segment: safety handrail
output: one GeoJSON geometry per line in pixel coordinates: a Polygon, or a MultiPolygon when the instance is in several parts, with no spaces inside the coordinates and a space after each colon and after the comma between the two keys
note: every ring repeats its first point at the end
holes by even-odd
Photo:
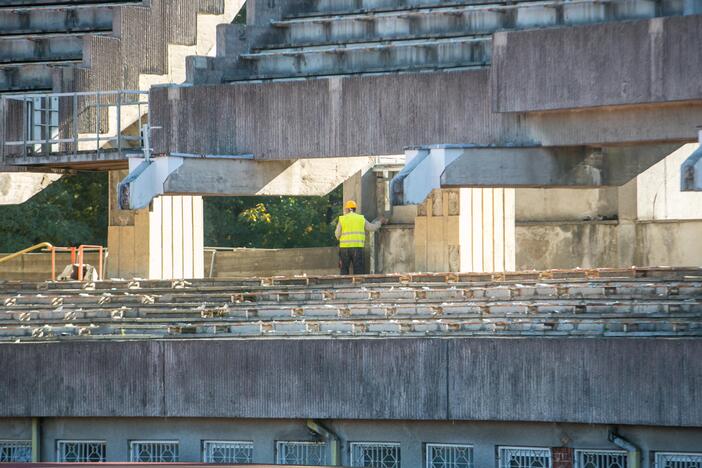
{"type": "Polygon", "coordinates": [[[14,259],[22,256],[33,251],[45,248],[51,251],[52,255],[52,281],[55,281],[55,248],[51,243],[47,242],[43,242],[30,247],[9,255],[2,258],[0,258],[0,264],[14,259]]]}

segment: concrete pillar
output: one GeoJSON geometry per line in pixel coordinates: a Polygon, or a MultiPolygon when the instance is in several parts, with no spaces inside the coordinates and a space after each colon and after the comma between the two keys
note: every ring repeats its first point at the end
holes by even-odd
{"type": "Polygon", "coordinates": [[[638,179],[636,178],[628,183],[620,187],[618,191],[618,214],[619,222],[617,230],[617,250],[618,256],[617,263],[620,268],[627,268],[636,265],[636,257],[638,241],[637,236],[638,202],[638,179]]]}
{"type": "Polygon", "coordinates": [[[203,198],[196,196],[162,196],[155,199],[149,208],[136,211],[121,210],[117,207],[116,194],[116,184],[126,176],[126,171],[110,171],[109,196],[108,256],[107,277],[114,278],[177,279],[188,278],[200,278],[204,276],[204,235],[203,198]]]}
{"type": "Polygon", "coordinates": [[[419,205],[418,214],[415,220],[415,270],[420,271],[491,272],[514,271],[516,256],[515,243],[515,202],[514,189],[492,188],[462,189],[442,189],[434,190],[425,202],[419,205]]]}

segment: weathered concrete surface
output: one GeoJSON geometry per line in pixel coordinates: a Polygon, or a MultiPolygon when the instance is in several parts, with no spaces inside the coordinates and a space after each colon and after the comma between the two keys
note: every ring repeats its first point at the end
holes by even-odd
{"type": "Polygon", "coordinates": [[[26,201],[60,178],[61,176],[57,174],[27,173],[17,172],[0,172],[0,205],[5,205],[20,204],[26,201]]]}
{"type": "Polygon", "coordinates": [[[562,113],[529,114],[525,115],[492,113],[490,109],[489,70],[392,74],[377,76],[350,76],[288,81],[239,83],[188,87],[154,88],[151,92],[152,122],[164,128],[155,133],[155,151],[162,154],[176,152],[203,154],[252,154],[258,159],[280,159],[388,155],[401,154],[405,147],[435,144],[517,145],[532,146],[604,145],[610,143],[694,142],[697,137],[695,128],[702,119],[702,105],[687,103],[654,107],[632,107],[562,113]]]}
{"type": "Polygon", "coordinates": [[[75,417],[95,415],[114,416],[156,416],[164,414],[163,397],[162,345],[155,342],[131,342],[127,343],[69,343],[47,344],[12,344],[0,347],[0,374],[4,376],[0,386],[1,416],[52,416],[61,414],[75,417]]]}
{"type": "Polygon", "coordinates": [[[187,416],[219,416],[235,414],[245,417],[303,418],[312,416],[318,418],[417,419],[445,419],[447,406],[445,353],[445,344],[431,340],[367,341],[282,341],[257,342],[185,342],[165,344],[166,402],[169,413],[187,416]]]}
{"type": "Polygon", "coordinates": [[[673,152],[680,145],[650,145],[648,146],[622,146],[599,148],[573,147],[547,148],[469,148],[444,150],[458,155],[441,173],[441,186],[446,188],[453,187],[510,187],[621,186],[673,152]]]}
{"type": "Polygon", "coordinates": [[[602,189],[542,189],[525,188],[516,190],[516,222],[547,222],[582,221],[586,219],[595,220],[599,218],[616,219],[618,212],[618,190],[615,186],[602,189]]]}
{"type": "Polygon", "coordinates": [[[516,229],[517,245],[516,270],[526,270],[552,268],[598,268],[603,267],[624,268],[647,265],[668,266],[702,266],[702,247],[698,241],[699,234],[702,230],[702,220],[676,220],[667,221],[619,222],[615,221],[575,222],[570,221],[518,223],[516,229]]]}
{"type": "Polygon", "coordinates": [[[505,339],[286,340],[244,341],[235,340],[32,344],[0,344],[0,371],[8,383],[0,387],[0,416],[127,416],[382,419],[518,421],[540,421],[701,427],[702,407],[697,403],[702,397],[702,362],[697,358],[702,352],[702,341],[693,339],[505,339]]]}
{"type": "Polygon", "coordinates": [[[702,364],[694,357],[702,352],[702,341],[667,341],[599,339],[578,341],[572,340],[531,340],[513,340],[507,344],[498,340],[464,340],[448,342],[448,357],[449,395],[457,397],[449,399],[449,419],[544,421],[553,420],[592,423],[611,423],[618,419],[621,424],[647,424],[655,419],[660,425],[699,426],[702,419],[702,405],[680,406],[681,401],[698,401],[702,396],[702,364]],[[458,395],[471,395],[471,398],[458,398],[458,395]]]}
{"type": "Polygon", "coordinates": [[[546,222],[518,223],[516,227],[516,241],[517,245],[516,260],[516,270],[527,270],[549,268],[574,268],[615,267],[619,267],[618,249],[618,226],[616,221],[600,222],[578,222],[557,221],[550,223],[546,222]]]}
{"type": "Polygon", "coordinates": [[[702,15],[680,17],[659,18],[641,21],[621,22],[568,28],[496,33],[494,37],[492,76],[492,109],[497,112],[524,112],[574,108],[622,105],[633,105],[677,101],[698,100],[702,98],[702,89],[697,81],[688,78],[702,73],[702,59],[698,51],[698,45],[702,39],[702,15]]]}
{"type": "Polygon", "coordinates": [[[366,157],[357,158],[332,158],[311,160],[281,161],[263,161],[220,159],[183,159],[182,165],[169,175],[163,184],[163,189],[166,194],[195,193],[203,195],[247,196],[256,195],[284,195],[315,196],[326,195],[359,171],[372,166],[372,158],[366,157]]]}
{"type": "Polygon", "coordinates": [[[230,251],[222,250],[205,252],[205,276],[218,278],[237,277],[312,275],[330,275],[339,273],[338,256],[338,247],[321,247],[319,248],[278,249],[234,249],[230,251]],[[211,263],[214,254],[214,265],[211,263]]]}

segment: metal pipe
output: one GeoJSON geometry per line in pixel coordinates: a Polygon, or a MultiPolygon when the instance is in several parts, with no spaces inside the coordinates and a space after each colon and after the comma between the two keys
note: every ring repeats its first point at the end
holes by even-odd
{"type": "Polygon", "coordinates": [[[338,436],[315,421],[311,419],[306,421],[308,429],[322,437],[329,443],[331,451],[331,460],[332,466],[341,466],[340,440],[338,436]]]}
{"type": "Polygon", "coordinates": [[[40,462],[41,457],[40,453],[41,447],[41,419],[37,417],[33,417],[31,424],[31,450],[32,462],[35,463],[40,462]]]}
{"type": "Polygon", "coordinates": [[[0,263],[3,263],[24,255],[31,252],[42,248],[53,249],[53,245],[47,242],[42,243],[38,244],[15,253],[2,258],[0,258],[0,263]]]}
{"type": "Polygon", "coordinates": [[[635,445],[614,432],[610,432],[608,437],[609,441],[621,448],[627,451],[627,468],[641,468],[641,452],[640,448],[635,445]]]}

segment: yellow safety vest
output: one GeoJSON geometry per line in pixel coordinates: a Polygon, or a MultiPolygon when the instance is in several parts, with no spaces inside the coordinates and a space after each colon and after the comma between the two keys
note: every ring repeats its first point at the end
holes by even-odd
{"type": "Polygon", "coordinates": [[[340,248],[363,248],[365,243],[365,226],[366,220],[364,216],[356,213],[350,212],[350,213],[340,216],[339,221],[341,225],[340,248]]]}

